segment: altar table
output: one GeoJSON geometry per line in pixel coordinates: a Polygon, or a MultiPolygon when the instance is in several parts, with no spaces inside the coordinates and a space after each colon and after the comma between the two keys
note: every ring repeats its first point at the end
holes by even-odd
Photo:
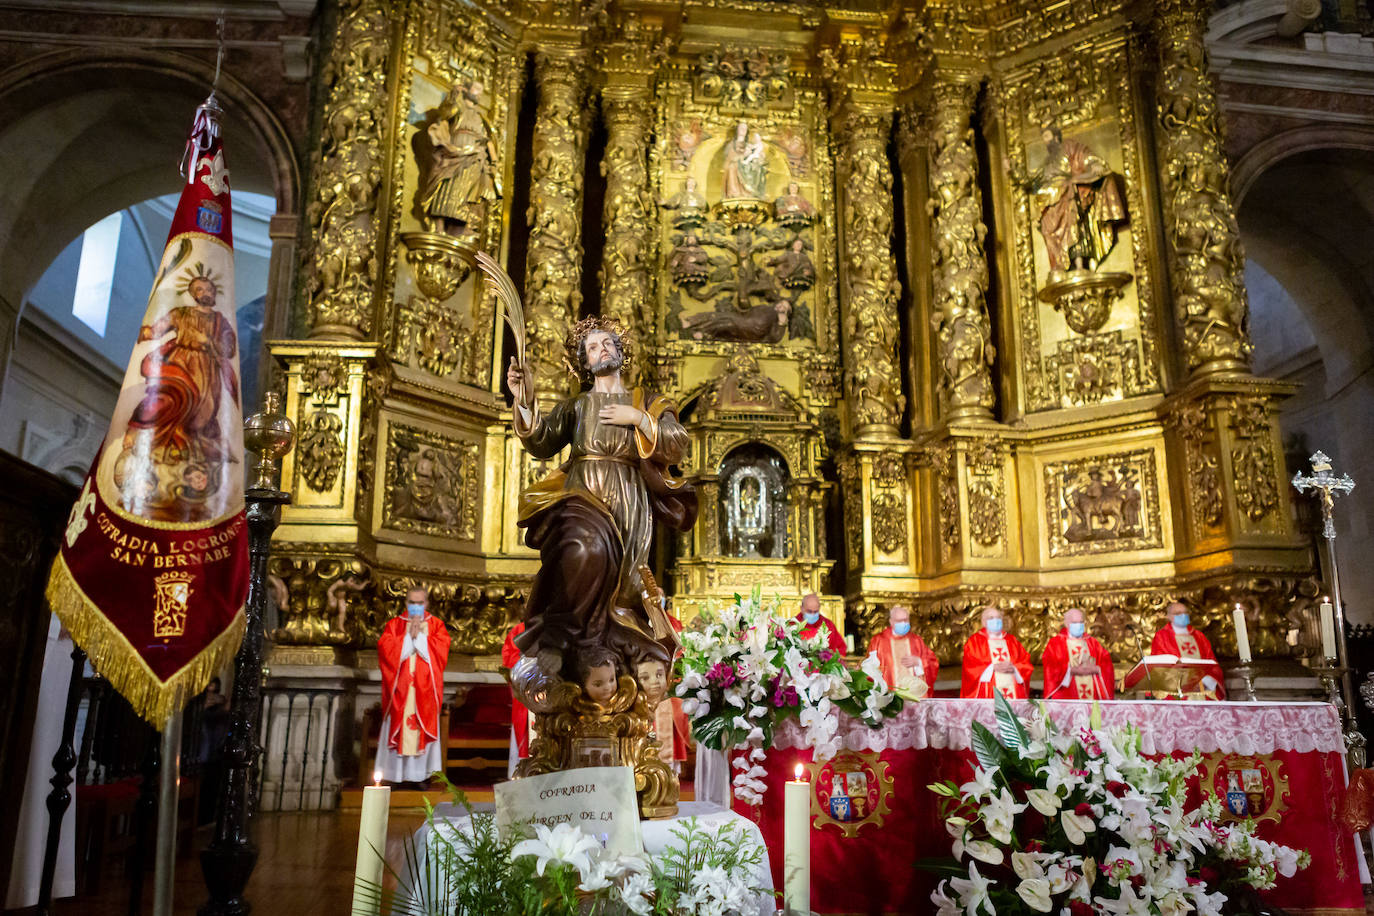
{"type": "MultiPolygon", "coordinates": [[[[1197,750],[1209,756],[1203,768],[1215,778],[1219,764],[1258,770],[1265,786],[1255,803],[1278,817],[1259,821],[1259,836],[1310,852],[1313,864],[1266,894],[1272,904],[1291,910],[1365,913],[1360,881],[1369,881],[1362,850],[1355,838],[1338,830],[1332,817],[1346,784],[1343,739],[1336,709],[1325,703],[1249,703],[1158,701],[1112,701],[1099,704],[1103,727],[1132,724],[1140,730],[1145,754],[1182,756],[1197,750]]],[[[889,792],[873,809],[852,811],[855,820],[842,824],[821,808],[819,798],[813,796],[811,901],[815,912],[830,914],[928,913],[934,877],[915,868],[917,860],[950,856],[950,838],[938,813],[937,797],[925,787],[940,780],[966,781],[971,773],[970,727],[975,719],[995,729],[992,701],[936,698],[909,704],[882,728],[874,729],[841,713],[839,734],[845,749],[868,761],[862,781],[875,777],[889,792]]],[[[784,785],[798,763],[812,764],[799,726],[790,720],[777,730],[764,762],[767,788],[761,809],[735,799],[734,810],[756,819],[771,850],[775,885],[781,885],[784,785]]],[[[1059,728],[1075,731],[1089,723],[1092,703],[1053,700],[1045,705],[1059,728]]],[[[1017,700],[1017,714],[1028,714],[1030,703],[1017,700]]],[[[1195,785],[1190,802],[1202,799],[1195,785]]]]}

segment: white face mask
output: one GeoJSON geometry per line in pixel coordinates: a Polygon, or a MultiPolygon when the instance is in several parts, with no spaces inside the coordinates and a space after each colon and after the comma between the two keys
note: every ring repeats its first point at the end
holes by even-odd
{"type": "Polygon", "coordinates": [[[424,603],[419,603],[411,602],[407,604],[407,611],[410,617],[421,617],[424,615],[426,607],[424,603]]]}
{"type": "Polygon", "coordinates": [[[999,617],[993,617],[986,621],[985,626],[988,632],[996,634],[1001,633],[1003,629],[1003,619],[999,617]]]}

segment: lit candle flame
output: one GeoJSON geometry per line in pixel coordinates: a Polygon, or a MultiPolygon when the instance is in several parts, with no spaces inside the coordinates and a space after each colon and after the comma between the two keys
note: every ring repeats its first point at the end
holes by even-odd
{"type": "Polygon", "coordinates": [[[799,782],[803,781],[803,764],[798,763],[795,768],[795,780],[799,782]]]}
{"type": "Polygon", "coordinates": [[[378,770],[374,772],[374,785],[379,787],[381,782],[382,776],[382,772],[378,770]]]}

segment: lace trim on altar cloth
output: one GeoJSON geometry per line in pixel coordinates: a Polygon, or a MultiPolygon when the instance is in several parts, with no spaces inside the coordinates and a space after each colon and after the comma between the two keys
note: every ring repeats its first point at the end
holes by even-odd
{"type": "MultiPolygon", "coordinates": [[[[1269,754],[1279,750],[1301,752],[1345,752],[1340,723],[1335,708],[1325,703],[1294,702],[1272,703],[1163,701],[1157,702],[1111,701],[1099,703],[1103,727],[1136,726],[1142,733],[1142,751],[1148,754],[1198,751],[1243,754],[1269,754]]],[[[971,747],[970,727],[975,718],[995,730],[994,704],[987,699],[932,699],[909,703],[879,730],[841,713],[837,736],[846,749],[872,751],[933,748],[962,750],[971,747]]],[[[1075,731],[1088,725],[1093,705],[1089,702],[1054,701],[1045,704],[1051,718],[1062,730],[1075,731]]],[[[803,730],[796,721],[786,721],[775,733],[774,748],[804,748],[803,730]]],[[[1032,704],[1017,700],[1012,704],[1020,716],[1029,715],[1032,704]]]]}

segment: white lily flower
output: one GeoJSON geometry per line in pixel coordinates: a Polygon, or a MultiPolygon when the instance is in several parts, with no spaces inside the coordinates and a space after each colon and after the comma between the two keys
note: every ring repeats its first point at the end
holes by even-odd
{"type": "Polygon", "coordinates": [[[996,913],[988,893],[991,882],[979,874],[975,863],[969,862],[969,879],[958,877],[950,879],[951,886],[964,906],[968,916],[974,916],[985,903],[990,912],[996,913]]]}
{"type": "Polygon", "coordinates": [[[530,854],[536,857],[536,873],[542,876],[549,862],[565,862],[574,866],[584,876],[591,868],[590,854],[600,849],[598,841],[579,827],[569,823],[560,823],[551,829],[542,824],[535,824],[536,837],[519,842],[511,851],[512,860],[530,854]]]}
{"type": "Polygon", "coordinates": [[[992,794],[995,789],[994,779],[999,767],[983,768],[978,766],[974,772],[973,779],[960,786],[961,796],[967,800],[980,800],[992,794]]]}
{"type": "Polygon", "coordinates": [[[931,895],[931,901],[939,907],[935,916],[959,916],[960,911],[957,903],[945,893],[945,888],[948,881],[943,879],[931,895]]]}
{"type": "Polygon", "coordinates": [[[999,843],[1007,844],[1011,842],[1015,816],[1023,811],[1028,805],[1016,803],[1014,798],[1006,788],[1002,788],[999,793],[991,795],[982,802],[980,813],[990,836],[999,843]]]}
{"type": "Polygon", "coordinates": [[[871,678],[876,683],[885,683],[882,673],[881,663],[876,652],[870,652],[861,665],[860,670],[871,678]]]}

